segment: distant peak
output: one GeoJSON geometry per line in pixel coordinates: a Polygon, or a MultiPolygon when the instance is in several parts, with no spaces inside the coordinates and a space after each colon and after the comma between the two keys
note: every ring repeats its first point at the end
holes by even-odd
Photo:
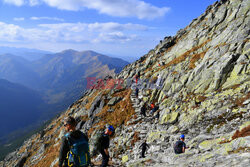
{"type": "Polygon", "coordinates": [[[79,51],[77,51],[72,49],[68,49],[61,52],[62,53],[75,53],[79,51]]]}

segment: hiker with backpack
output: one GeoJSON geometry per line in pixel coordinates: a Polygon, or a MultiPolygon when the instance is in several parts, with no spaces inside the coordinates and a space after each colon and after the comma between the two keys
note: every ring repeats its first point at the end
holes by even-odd
{"type": "Polygon", "coordinates": [[[178,154],[185,153],[185,149],[189,148],[188,147],[187,148],[185,142],[184,144],[185,136],[186,135],[182,134],[179,139],[174,145],[174,150],[175,154],[178,154]]]}
{"type": "Polygon", "coordinates": [[[140,149],[142,149],[141,156],[143,158],[145,158],[145,153],[147,149],[148,147],[149,149],[149,145],[146,143],[146,139],[141,145],[139,148],[140,149]]]}
{"type": "Polygon", "coordinates": [[[112,126],[110,124],[104,133],[102,133],[99,137],[98,135],[96,146],[95,146],[98,152],[101,153],[102,157],[102,162],[101,167],[105,167],[108,166],[109,156],[110,158],[108,148],[109,148],[110,140],[110,136],[114,134],[115,130],[116,129],[112,126]]]}
{"type": "Polygon", "coordinates": [[[70,117],[65,118],[63,123],[64,123],[65,130],[67,131],[67,134],[64,136],[62,138],[59,156],[59,167],[87,167],[89,166],[91,161],[90,159],[89,148],[88,139],[87,135],[86,135],[79,130],[76,130],[76,126],[77,122],[76,121],[73,117],[69,116],[70,117]]]}

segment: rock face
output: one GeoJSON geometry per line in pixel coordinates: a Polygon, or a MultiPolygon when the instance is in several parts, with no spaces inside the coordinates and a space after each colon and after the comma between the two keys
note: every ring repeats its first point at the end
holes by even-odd
{"type": "MultiPolygon", "coordinates": [[[[116,132],[111,141],[110,153],[113,166],[199,166],[249,166],[250,148],[250,92],[249,88],[250,82],[250,65],[249,54],[250,50],[249,35],[250,26],[249,11],[250,0],[223,0],[208,7],[205,13],[193,20],[191,24],[181,30],[173,37],[166,37],[153,49],[136,62],[126,66],[116,77],[108,82],[114,85],[114,89],[97,89],[89,90],[63,114],[54,120],[43,131],[43,135],[36,134],[26,141],[22,147],[6,157],[4,161],[0,163],[3,166],[14,166],[25,157],[24,166],[56,166],[60,140],[64,133],[61,121],[66,115],[72,115],[78,118],[80,129],[89,134],[91,151],[93,146],[92,141],[96,133],[104,128],[106,124],[111,124],[116,127],[116,132]],[[181,134],[185,134],[186,138],[185,142],[189,147],[184,154],[176,155],[173,151],[173,145],[181,134]],[[140,115],[142,104],[148,105],[152,102],[158,103],[160,109],[151,115],[147,109],[146,117],[140,115]],[[139,146],[146,139],[150,147],[146,154],[146,158],[139,158],[140,152],[139,146]],[[137,84],[133,82],[134,76],[140,72],[140,77],[137,84]],[[139,99],[134,95],[136,85],[139,89],[139,99]]],[[[100,157],[96,157],[93,162],[98,161],[100,157]]]]}

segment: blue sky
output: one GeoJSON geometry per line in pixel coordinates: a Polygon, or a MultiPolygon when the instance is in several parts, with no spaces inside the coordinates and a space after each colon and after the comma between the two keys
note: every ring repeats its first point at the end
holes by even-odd
{"type": "Polygon", "coordinates": [[[195,18],[201,15],[209,5],[213,4],[215,0],[156,0],[0,0],[0,46],[21,47],[59,52],[66,49],[74,49],[79,51],[88,50],[93,50],[105,54],[125,58],[128,60],[134,60],[142,56],[152,49],[166,36],[174,36],[178,30],[185,27],[195,18]]]}

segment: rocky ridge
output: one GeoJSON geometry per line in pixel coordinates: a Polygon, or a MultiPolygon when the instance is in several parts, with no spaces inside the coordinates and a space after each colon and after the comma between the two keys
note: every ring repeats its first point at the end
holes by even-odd
{"type": "MultiPolygon", "coordinates": [[[[250,25],[249,12],[250,0],[222,0],[208,7],[204,14],[194,20],[185,28],[179,31],[172,37],[165,37],[155,48],[135,62],[127,66],[112,81],[107,77],[85,93],[81,98],[69,107],[67,111],[55,119],[39,134],[35,134],[24,143],[22,147],[7,156],[0,166],[30,166],[34,167],[47,166],[56,167],[60,140],[65,132],[61,123],[63,118],[68,115],[76,117],[79,123],[76,127],[89,134],[91,148],[96,132],[104,128],[107,123],[116,126],[116,132],[111,141],[111,154],[113,166],[246,166],[250,165],[250,92],[249,88],[250,82],[250,75],[249,54],[250,48],[249,37],[250,25]],[[143,103],[149,104],[152,102],[158,102],[160,115],[158,120],[148,113],[146,118],[140,117],[140,109],[143,103]],[[186,142],[189,147],[185,154],[177,155],[173,154],[173,145],[181,133],[186,134],[186,142]],[[140,151],[139,146],[145,138],[150,146],[145,158],[139,158],[140,151]],[[140,72],[140,79],[138,83],[131,82],[138,72],[140,72]],[[136,85],[139,89],[139,96],[140,100],[135,97],[134,92],[136,85]]],[[[97,157],[92,161],[98,161],[101,157],[97,157]]]]}

